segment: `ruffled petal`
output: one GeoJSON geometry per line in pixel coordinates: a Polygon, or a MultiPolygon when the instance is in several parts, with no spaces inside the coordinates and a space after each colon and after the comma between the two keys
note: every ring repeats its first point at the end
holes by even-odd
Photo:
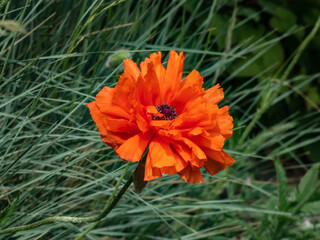
{"type": "Polygon", "coordinates": [[[132,134],[126,133],[116,133],[108,130],[108,126],[107,119],[106,115],[102,113],[99,109],[96,104],[96,102],[92,102],[88,104],[87,105],[90,111],[90,113],[92,117],[99,129],[99,132],[103,141],[104,142],[109,145],[113,148],[115,149],[129,138],[133,135],[132,134]]]}
{"type": "Polygon", "coordinates": [[[134,134],[139,132],[139,129],[136,123],[130,121],[126,119],[116,119],[109,117],[108,119],[106,116],[107,128],[109,131],[118,132],[125,132],[134,134]]]}
{"type": "Polygon", "coordinates": [[[223,147],[225,139],[220,133],[216,132],[210,132],[209,135],[202,135],[196,136],[191,138],[192,141],[197,143],[200,146],[212,149],[217,151],[221,151],[223,147]]]}
{"type": "Polygon", "coordinates": [[[188,128],[194,128],[194,126],[198,126],[198,127],[210,125],[212,126],[212,122],[210,118],[209,117],[207,105],[202,99],[203,98],[199,97],[198,98],[191,100],[193,101],[188,101],[184,108],[183,113],[179,114],[177,118],[173,120],[172,125],[172,127],[181,129],[188,128]]]}
{"type": "Polygon", "coordinates": [[[123,143],[116,151],[116,152],[122,159],[127,160],[134,162],[139,162],[149,142],[153,135],[153,133],[152,132],[148,132],[146,133],[140,133],[135,135],[123,143]]]}
{"type": "Polygon", "coordinates": [[[171,105],[176,109],[178,113],[182,113],[186,104],[196,98],[200,96],[204,95],[204,91],[202,87],[203,81],[203,77],[201,76],[200,75],[198,71],[194,70],[182,81],[181,85],[180,83],[180,88],[176,96],[174,96],[171,105]]]}
{"type": "Polygon", "coordinates": [[[155,67],[152,61],[148,61],[150,62],[143,62],[142,61],[141,66],[143,70],[143,78],[139,78],[136,88],[136,93],[138,96],[140,100],[140,104],[147,106],[151,105],[152,106],[158,105],[162,103],[162,97],[159,85],[157,74],[155,68],[155,67]]]}
{"type": "Polygon", "coordinates": [[[172,100],[173,96],[175,96],[179,89],[180,83],[182,78],[184,59],[183,52],[182,52],[178,55],[175,50],[172,50],[169,54],[169,58],[165,77],[164,82],[160,83],[161,87],[162,85],[164,99],[163,99],[165,103],[170,104],[171,100],[172,100]]]}
{"type": "MultiPolygon", "coordinates": [[[[205,154],[201,148],[196,144],[194,143],[196,142],[189,140],[191,139],[183,138],[182,139],[182,140],[191,151],[193,155],[197,158],[201,160],[206,160],[207,158],[205,154]]],[[[194,157],[191,158],[194,159],[194,157]]]]}
{"type": "Polygon", "coordinates": [[[90,113],[94,121],[98,127],[100,129],[107,130],[106,125],[107,125],[106,118],[105,114],[102,113],[97,106],[95,100],[94,102],[88,103],[87,105],[88,109],[89,107],[90,113]]]}
{"type": "Polygon", "coordinates": [[[176,166],[174,165],[175,166],[165,167],[160,168],[161,174],[167,174],[171,175],[176,174],[179,172],[176,170],[176,166]]]}
{"type": "Polygon", "coordinates": [[[149,145],[149,150],[152,166],[153,167],[157,167],[157,168],[174,166],[174,165],[176,161],[169,143],[165,142],[160,138],[156,135],[151,141],[149,145]]]}
{"type": "Polygon", "coordinates": [[[112,101],[114,90],[113,88],[105,87],[97,94],[96,99],[96,104],[101,112],[108,115],[108,116],[112,116],[116,118],[123,118],[130,119],[130,114],[120,107],[116,105],[114,105],[112,101]]]}
{"type": "Polygon", "coordinates": [[[216,122],[216,126],[211,130],[214,131],[221,133],[226,139],[231,137],[233,133],[233,129],[232,131],[233,125],[233,119],[229,114],[229,107],[227,106],[225,106],[221,108],[217,111],[216,122]]]}
{"type": "Polygon", "coordinates": [[[112,100],[113,106],[118,106],[128,113],[132,118],[133,114],[132,115],[133,108],[134,92],[133,90],[136,86],[136,80],[128,76],[128,74],[122,74],[119,79],[117,84],[114,89],[113,94],[112,100]]]}
{"type": "Polygon", "coordinates": [[[192,166],[200,168],[204,165],[204,161],[206,160],[206,156],[201,154],[202,150],[201,149],[197,149],[197,151],[201,151],[199,155],[199,152],[197,155],[193,153],[192,149],[190,149],[180,144],[173,144],[173,147],[174,149],[183,161],[181,166],[179,167],[185,168],[187,163],[189,162],[192,166]],[[201,157],[201,159],[198,158],[201,157]]]}
{"type": "Polygon", "coordinates": [[[131,78],[136,82],[141,75],[141,73],[136,63],[129,59],[127,59],[123,61],[124,65],[124,74],[131,78]]]}
{"type": "Polygon", "coordinates": [[[215,104],[222,100],[224,97],[223,89],[222,88],[221,89],[219,84],[216,84],[216,85],[205,91],[204,99],[209,103],[211,104],[215,104]]]}
{"type": "Polygon", "coordinates": [[[191,167],[190,165],[188,166],[180,172],[179,173],[180,177],[186,181],[193,184],[195,183],[199,183],[203,181],[203,177],[202,176],[199,168],[197,168],[191,167]]]}
{"type": "Polygon", "coordinates": [[[210,155],[204,166],[208,172],[212,175],[213,175],[226,168],[235,162],[235,160],[229,155],[223,151],[219,152],[215,152],[214,151],[210,152],[210,155]]]}
{"type": "Polygon", "coordinates": [[[157,168],[153,167],[151,162],[150,151],[149,152],[147,156],[145,167],[145,172],[144,181],[148,181],[153,180],[162,176],[162,174],[159,168],[157,168]]]}

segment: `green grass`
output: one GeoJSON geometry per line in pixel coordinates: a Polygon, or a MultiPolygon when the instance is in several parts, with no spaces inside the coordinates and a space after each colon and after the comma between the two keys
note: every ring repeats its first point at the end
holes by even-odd
{"type": "MultiPolygon", "coordinates": [[[[150,182],[139,196],[130,188],[110,214],[94,229],[86,235],[87,239],[174,239],[239,239],[320,239],[316,233],[320,226],[319,209],[320,186],[317,178],[319,166],[309,155],[308,148],[320,142],[320,115],[316,103],[306,95],[306,88],[319,82],[320,72],[296,71],[296,60],[305,49],[306,40],[316,22],[309,26],[293,26],[283,33],[272,31],[262,36],[252,36],[240,41],[233,41],[244,27],[256,17],[265,14],[264,10],[255,12],[247,16],[242,14],[246,7],[241,1],[235,6],[233,1],[153,1],[34,1],[0,1],[0,8],[0,34],[0,172],[0,230],[7,228],[31,223],[52,216],[86,217],[100,214],[126,166],[115,154],[112,149],[103,143],[86,106],[103,86],[114,86],[123,69],[121,56],[113,55],[118,50],[125,50],[135,62],[140,62],[152,52],[162,51],[166,63],[168,52],[172,49],[183,51],[186,56],[184,76],[196,68],[204,77],[206,89],[218,81],[225,90],[225,98],[219,106],[228,105],[235,124],[233,137],[226,142],[225,148],[237,161],[231,167],[214,176],[203,171],[205,182],[193,185],[186,183],[177,176],[166,176],[150,182]],[[245,77],[241,75],[253,66],[283,41],[300,33],[304,34],[298,45],[281,61],[273,61],[257,74],[245,77]],[[9,30],[7,20],[13,20],[21,24],[9,30]],[[227,21],[216,22],[227,10],[230,14],[227,21]],[[297,97],[304,110],[294,105],[297,97]]],[[[63,223],[56,222],[31,230],[3,235],[0,239],[74,239],[91,224],[63,223]]],[[[132,172],[137,164],[131,164],[127,172],[132,172]]]]}

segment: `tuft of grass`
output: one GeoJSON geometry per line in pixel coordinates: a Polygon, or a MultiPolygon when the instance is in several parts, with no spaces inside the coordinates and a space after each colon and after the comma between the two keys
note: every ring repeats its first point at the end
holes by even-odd
{"type": "MultiPolygon", "coordinates": [[[[129,56],[139,63],[152,52],[162,51],[166,62],[168,50],[184,51],[185,56],[184,77],[195,68],[204,76],[206,89],[218,81],[225,90],[225,98],[221,104],[230,106],[235,125],[233,137],[226,142],[225,150],[236,159],[236,163],[224,171],[212,177],[203,171],[205,181],[201,184],[187,184],[177,176],[167,176],[149,183],[140,195],[129,189],[113,211],[85,236],[88,240],[106,237],[124,239],[236,239],[238,235],[242,239],[313,239],[317,238],[315,229],[319,228],[319,184],[317,180],[319,165],[310,159],[306,147],[319,143],[320,119],[316,104],[308,111],[302,112],[292,104],[297,96],[303,105],[312,99],[302,98],[305,87],[318,82],[320,72],[291,73],[292,67],[276,61],[254,76],[240,77],[241,73],[252,67],[283,41],[306,30],[296,25],[279,34],[274,31],[262,36],[253,35],[237,42],[239,31],[257,18],[263,18],[264,11],[255,11],[249,15],[242,14],[249,9],[240,1],[130,1],[39,1],[29,0],[25,1],[1,1],[0,23],[7,29],[0,34],[0,217],[1,229],[31,223],[48,217],[57,216],[87,217],[99,214],[112,194],[125,166],[110,147],[103,144],[86,106],[103,86],[114,86],[123,69],[121,58],[129,56]],[[16,30],[12,31],[3,23],[16,23],[16,30]],[[275,77],[278,70],[287,74],[283,79],[275,77]],[[227,11],[231,13],[226,21],[218,21],[227,11]],[[253,122],[252,129],[246,131],[248,125],[253,122]],[[258,113],[260,108],[265,108],[263,113],[258,113]],[[284,84],[279,91],[279,82],[284,84]]],[[[31,230],[3,235],[0,239],[73,239],[88,228],[90,224],[54,223],[31,230]]],[[[132,164],[128,171],[133,172],[136,164],[132,164]]],[[[311,30],[307,29],[305,37],[311,30]]]]}

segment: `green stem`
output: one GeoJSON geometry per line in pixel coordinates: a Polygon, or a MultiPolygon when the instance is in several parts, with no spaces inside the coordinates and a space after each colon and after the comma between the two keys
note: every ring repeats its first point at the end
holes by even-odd
{"type": "MultiPolygon", "coordinates": [[[[109,201],[108,201],[103,210],[99,215],[88,217],[72,217],[64,216],[50,217],[31,224],[14,227],[5,229],[4,230],[0,230],[0,235],[6,234],[8,233],[21,231],[33,229],[43,225],[55,222],[62,222],[83,223],[88,223],[95,222],[99,221],[109,214],[113,208],[114,208],[121,198],[122,196],[130,186],[133,181],[133,177],[131,174],[131,176],[124,185],[119,192],[114,198],[110,204],[109,201]]],[[[124,178],[124,173],[123,176],[121,176],[118,182],[116,187],[121,183],[120,179],[124,178]]],[[[129,162],[124,171],[125,172],[126,172],[129,166],[129,162]]],[[[116,188],[115,190],[111,197],[113,198],[116,188]]]]}
{"type": "MultiPolygon", "coordinates": [[[[127,171],[129,166],[129,162],[126,167],[119,179],[116,185],[112,194],[109,198],[106,204],[105,205],[104,210],[108,208],[112,202],[119,186],[127,171]]],[[[100,221],[97,221],[95,222],[79,235],[76,239],[77,240],[81,239],[83,237],[90,231],[96,227],[100,221]]]]}
{"type": "Polygon", "coordinates": [[[319,16],[312,30],[309,34],[303,41],[298,48],[295,55],[282,76],[279,83],[278,87],[268,101],[262,108],[258,109],[258,110],[255,116],[246,129],[239,140],[239,145],[241,145],[249,134],[253,128],[256,123],[267,109],[269,108],[274,100],[277,96],[279,92],[280,92],[284,82],[287,78],[295,65],[300,57],[303,51],[314,37],[320,26],[320,16],[319,16]]]}

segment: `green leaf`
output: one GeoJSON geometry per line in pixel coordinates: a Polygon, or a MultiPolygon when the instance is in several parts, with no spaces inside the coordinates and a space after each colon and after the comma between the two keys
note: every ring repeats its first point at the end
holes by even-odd
{"type": "Polygon", "coordinates": [[[297,196],[297,200],[298,202],[303,201],[311,197],[314,192],[316,189],[317,188],[318,174],[320,164],[314,164],[310,170],[304,175],[300,182],[298,186],[297,196]]]}
{"type": "Polygon", "coordinates": [[[320,201],[313,201],[315,202],[311,202],[304,205],[301,209],[301,211],[306,213],[313,214],[320,213],[320,201]]]}
{"type": "Polygon", "coordinates": [[[0,227],[3,227],[7,222],[15,211],[18,204],[19,198],[19,196],[14,202],[8,205],[5,209],[0,212],[0,227]]]}
{"type": "Polygon", "coordinates": [[[287,184],[287,180],[285,171],[282,165],[278,159],[275,159],[274,164],[275,162],[275,167],[278,181],[278,185],[279,205],[279,210],[282,211],[286,210],[287,206],[288,206],[287,201],[287,197],[289,190],[287,184]]]}
{"type": "Polygon", "coordinates": [[[273,28],[277,29],[281,32],[285,32],[286,31],[294,25],[295,25],[296,21],[296,16],[289,10],[284,8],[278,7],[277,7],[274,12],[275,17],[271,18],[270,23],[270,24],[273,28]]]}

